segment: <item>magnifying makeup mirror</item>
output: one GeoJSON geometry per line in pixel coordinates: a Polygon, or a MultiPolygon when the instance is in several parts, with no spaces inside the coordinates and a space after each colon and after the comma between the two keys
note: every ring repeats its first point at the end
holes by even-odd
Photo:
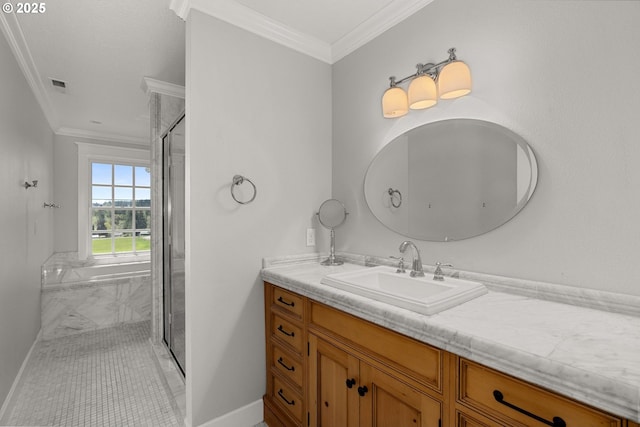
{"type": "Polygon", "coordinates": [[[325,265],[342,265],[343,261],[336,260],[335,251],[335,233],[334,229],[345,223],[348,213],[343,203],[336,199],[328,199],[321,204],[319,210],[316,214],[321,225],[330,230],[330,256],[320,264],[325,265]]]}

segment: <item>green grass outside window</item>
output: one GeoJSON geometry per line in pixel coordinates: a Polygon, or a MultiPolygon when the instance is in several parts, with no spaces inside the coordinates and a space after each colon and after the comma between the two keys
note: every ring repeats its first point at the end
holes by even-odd
{"type": "MultiPolygon", "coordinates": [[[[111,245],[111,239],[105,238],[99,238],[95,239],[92,239],[92,254],[100,254],[111,253],[112,250],[111,245]]],[[[133,252],[132,237],[115,237],[115,253],[129,252],[133,252]]],[[[136,251],[150,251],[151,242],[149,238],[136,237],[136,251]]]]}

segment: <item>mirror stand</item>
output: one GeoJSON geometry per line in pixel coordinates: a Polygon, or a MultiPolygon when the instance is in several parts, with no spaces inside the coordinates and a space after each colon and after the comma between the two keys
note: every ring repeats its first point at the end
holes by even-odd
{"type": "Polygon", "coordinates": [[[322,262],[321,261],[321,265],[333,266],[334,265],[342,265],[344,261],[337,260],[335,254],[335,233],[334,228],[330,228],[330,253],[328,258],[322,262]]]}
{"type": "Polygon", "coordinates": [[[329,199],[322,203],[316,215],[317,215],[319,223],[324,227],[330,230],[330,254],[328,258],[321,263],[321,265],[329,266],[342,265],[344,261],[337,260],[335,254],[335,228],[343,224],[345,221],[348,214],[344,205],[339,200],[333,199],[329,199]]]}

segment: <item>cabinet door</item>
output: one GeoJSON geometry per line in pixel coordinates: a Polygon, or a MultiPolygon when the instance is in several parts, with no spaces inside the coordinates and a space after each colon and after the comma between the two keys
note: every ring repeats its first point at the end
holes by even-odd
{"type": "Polygon", "coordinates": [[[361,361],[360,366],[361,379],[357,390],[361,397],[360,402],[360,427],[438,427],[441,419],[441,404],[436,400],[393,377],[361,361]]]}
{"type": "Polygon", "coordinates": [[[358,398],[357,390],[359,360],[353,356],[339,349],[310,333],[309,338],[310,353],[309,368],[309,427],[356,427],[358,423],[358,398]]]}

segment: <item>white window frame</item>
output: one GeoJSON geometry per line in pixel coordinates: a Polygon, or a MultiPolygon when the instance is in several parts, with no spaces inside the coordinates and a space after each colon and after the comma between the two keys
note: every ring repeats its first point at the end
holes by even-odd
{"type": "MultiPolygon", "coordinates": [[[[150,149],[115,147],[98,144],[84,143],[77,142],[78,150],[78,256],[81,261],[93,258],[118,258],[119,255],[109,254],[93,256],[91,248],[91,232],[90,228],[91,216],[91,163],[96,162],[123,164],[129,164],[133,163],[140,166],[151,167],[150,149]]],[[[119,256],[149,258],[149,252],[140,254],[124,254],[119,256]]],[[[153,175],[151,179],[153,184],[153,175]]]]}

